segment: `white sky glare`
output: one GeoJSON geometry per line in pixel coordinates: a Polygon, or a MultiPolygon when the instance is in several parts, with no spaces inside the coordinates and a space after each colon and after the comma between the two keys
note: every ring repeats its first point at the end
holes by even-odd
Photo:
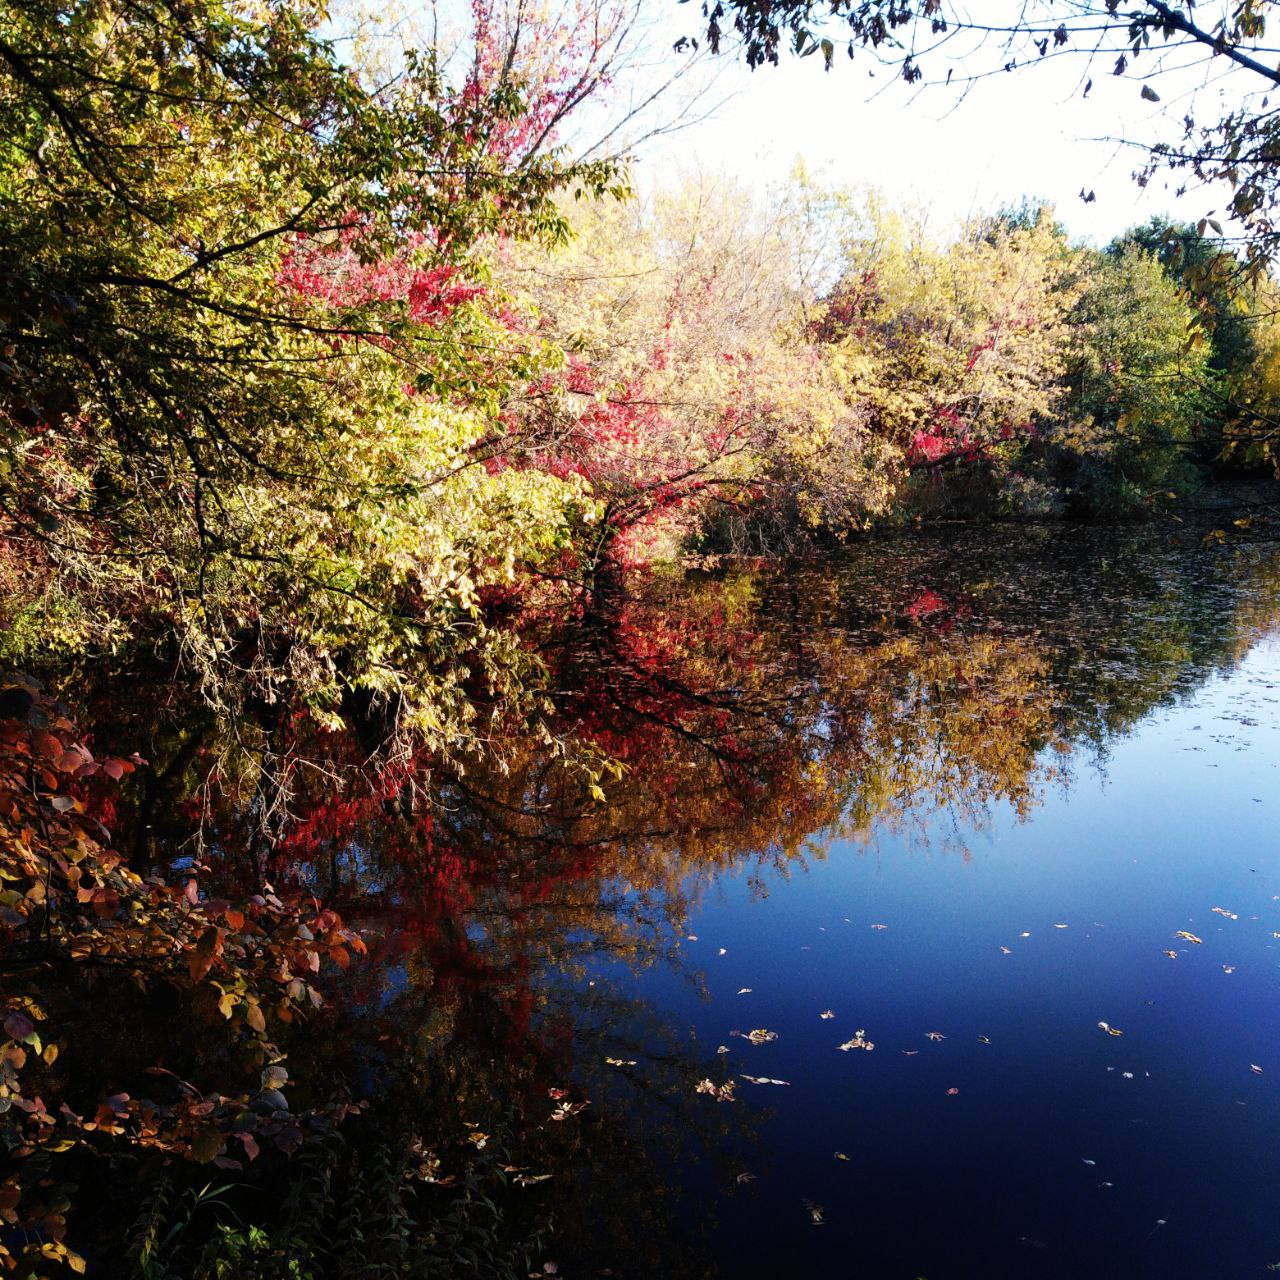
{"type": "MultiPolygon", "coordinates": [[[[632,122],[630,132],[658,131],[636,150],[636,180],[642,191],[684,173],[720,174],[753,190],[784,182],[798,157],[824,185],[876,188],[890,204],[921,207],[940,234],[973,215],[1034,198],[1049,201],[1072,237],[1100,244],[1157,214],[1192,221],[1220,215],[1227,192],[1193,188],[1180,197],[1177,188],[1186,175],[1158,172],[1144,189],[1132,177],[1146,152],[1130,143],[1179,140],[1188,110],[1204,124],[1217,120],[1259,87],[1256,78],[1198,46],[1155,47],[1132,60],[1126,75],[1112,75],[1116,47],[1091,59],[1081,43],[1116,25],[1087,0],[950,0],[948,12],[998,28],[1038,19],[1055,24],[1062,15],[1079,15],[1067,49],[1004,74],[1000,38],[967,32],[968,46],[949,36],[944,47],[921,55],[925,84],[912,86],[864,49],[848,60],[838,20],[827,28],[837,47],[833,68],[825,72],[820,57],[781,56],[781,65],[750,69],[728,41],[718,57],[703,51],[693,69],[632,122]],[[1141,98],[1144,83],[1159,92],[1158,104],[1141,98]],[[961,88],[965,74],[992,73],[961,88]],[[956,73],[953,84],[942,84],[949,67],[956,73]]],[[[688,56],[672,51],[677,38],[704,35],[701,0],[498,0],[555,22],[575,13],[629,13],[633,28],[617,78],[602,99],[589,102],[569,127],[587,148],[675,73],[688,56]]],[[[345,40],[361,23],[385,30],[388,65],[398,64],[400,43],[444,30],[465,36],[471,25],[471,0],[334,0],[345,40]]],[[[1203,0],[1196,13],[1211,28],[1225,0],[1203,0]]]]}
{"type": "MultiPolygon", "coordinates": [[[[642,183],[676,169],[696,167],[720,172],[751,187],[783,180],[798,156],[825,181],[837,185],[872,185],[894,203],[908,201],[922,206],[944,224],[1033,196],[1051,202],[1072,236],[1100,243],[1157,213],[1194,221],[1221,208],[1223,194],[1201,189],[1177,196],[1178,176],[1160,172],[1144,190],[1132,179],[1142,152],[1119,141],[1179,137],[1181,118],[1192,95],[1206,120],[1222,114],[1223,64],[1220,60],[1165,71],[1151,81],[1163,99],[1157,107],[1140,98],[1142,79],[1110,75],[1112,59],[1099,59],[1087,73],[1084,57],[1062,57],[979,81],[963,92],[955,85],[910,86],[862,52],[850,62],[838,45],[834,67],[825,73],[820,58],[783,57],[780,65],[751,70],[732,53],[722,54],[714,97],[726,100],[709,120],[655,139],[640,150],[638,176],[642,183]],[[1081,200],[1081,189],[1096,193],[1092,203],[1081,200]],[[1089,77],[1094,81],[1087,100],[1081,94],[1089,77]]],[[[655,0],[668,8],[670,37],[698,33],[698,5],[655,0]]],[[[971,58],[976,66],[1000,65],[994,49],[971,58]]]]}

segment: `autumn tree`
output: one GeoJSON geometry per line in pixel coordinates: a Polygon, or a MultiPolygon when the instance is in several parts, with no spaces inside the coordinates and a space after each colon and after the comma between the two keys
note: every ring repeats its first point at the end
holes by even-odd
{"type": "Polygon", "coordinates": [[[722,183],[695,178],[624,204],[605,202],[575,214],[573,241],[545,255],[523,250],[506,255],[504,277],[529,300],[531,327],[566,350],[565,369],[534,384],[512,412],[553,439],[537,463],[556,474],[580,476],[603,506],[598,551],[634,559],[669,553],[704,528],[761,514],[783,529],[849,532],[882,508],[888,492],[881,448],[866,431],[859,409],[842,400],[838,380],[804,327],[804,310],[815,298],[794,262],[795,222],[783,199],[756,200],[722,183]]]}
{"type": "Polygon", "coordinates": [[[1070,454],[1069,481],[1086,507],[1119,511],[1139,508],[1143,499],[1162,489],[1185,489],[1194,480],[1185,457],[1201,434],[1214,404],[1209,393],[1208,344],[1197,340],[1194,309],[1163,270],[1155,256],[1131,244],[1116,254],[1103,256],[1092,263],[1072,318],[1072,348],[1063,423],[1045,444],[1070,454]]]}
{"type": "Polygon", "coordinates": [[[566,184],[597,192],[613,179],[607,165],[566,169],[517,137],[545,131],[511,74],[492,84],[473,71],[451,85],[430,50],[412,57],[391,85],[374,92],[332,54],[317,6],[90,4],[70,12],[43,0],[18,0],[2,10],[0,98],[10,122],[0,157],[5,357],[0,369],[0,499],[11,595],[5,602],[11,649],[119,644],[127,633],[158,638],[198,676],[206,697],[232,714],[296,698],[329,723],[350,713],[353,697],[380,703],[387,719],[446,747],[468,737],[473,677],[494,690],[519,679],[512,648],[479,617],[477,592],[556,552],[586,507],[581,486],[537,470],[487,467],[508,444],[498,412],[506,389],[536,375],[544,350],[503,326],[478,245],[490,234],[560,238],[565,223],[551,196],[566,184]]]}
{"type": "Polygon", "coordinates": [[[843,381],[843,394],[852,403],[863,405],[874,433],[894,445],[907,471],[929,478],[960,468],[1001,474],[1059,410],[1068,338],[1066,321],[1076,290],[1075,257],[1047,208],[1022,221],[998,218],[975,221],[950,239],[931,235],[924,221],[909,211],[892,210],[874,195],[852,208],[844,240],[842,272],[810,323],[843,381]]]}

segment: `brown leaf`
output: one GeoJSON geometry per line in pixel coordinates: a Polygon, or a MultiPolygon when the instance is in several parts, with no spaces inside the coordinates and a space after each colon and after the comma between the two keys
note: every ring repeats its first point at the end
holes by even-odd
{"type": "Polygon", "coordinates": [[[189,970],[192,981],[199,982],[206,976],[212,966],[215,957],[221,949],[221,935],[217,927],[211,925],[206,928],[190,953],[188,961],[189,970]]]}
{"type": "Polygon", "coordinates": [[[7,1016],[3,1024],[4,1032],[14,1041],[22,1042],[35,1032],[34,1022],[24,1014],[20,1012],[13,1012],[7,1016]]]}
{"type": "Polygon", "coordinates": [[[193,1141],[191,1149],[192,1158],[199,1163],[210,1163],[218,1156],[222,1148],[222,1137],[215,1129],[203,1130],[193,1141]]]}

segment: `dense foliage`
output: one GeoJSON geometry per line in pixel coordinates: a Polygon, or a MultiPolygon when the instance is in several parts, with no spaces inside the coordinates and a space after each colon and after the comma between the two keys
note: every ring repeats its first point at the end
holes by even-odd
{"type": "Polygon", "coordinates": [[[568,171],[527,151],[527,106],[511,83],[487,77],[482,56],[459,85],[449,86],[429,55],[410,62],[391,89],[371,93],[316,34],[322,10],[305,6],[20,3],[5,5],[0,90],[6,120],[0,198],[5,344],[0,389],[6,619],[16,651],[113,646],[129,635],[156,635],[200,675],[207,697],[232,706],[300,696],[320,719],[334,720],[354,689],[392,708],[395,718],[445,748],[468,736],[471,702],[459,688],[472,673],[495,687],[519,672],[478,614],[477,593],[554,553],[592,504],[580,487],[538,470],[487,466],[508,442],[500,408],[511,387],[532,378],[544,354],[501,324],[478,246],[493,234],[558,238],[565,228],[549,194],[566,183],[599,190],[611,175],[603,166],[568,171]]]}
{"type": "Polygon", "coordinates": [[[929,514],[1134,517],[1189,494],[1229,458],[1254,464],[1267,460],[1256,425],[1269,417],[1257,343],[1270,323],[1269,286],[1227,292],[1221,277],[1240,263],[1189,227],[1148,226],[1102,251],[1072,243],[1049,210],[1031,203],[938,235],[913,210],[888,207],[878,195],[817,187],[799,170],[785,189],[761,199],[702,180],[656,190],[644,203],[601,204],[577,219],[581,234],[564,249],[505,253],[503,276],[534,302],[537,331],[569,352],[565,370],[541,383],[519,412],[538,435],[561,434],[537,465],[585,480],[604,504],[592,560],[613,544],[624,562],[670,554],[681,546],[770,551],[838,541],[873,524],[929,514]],[[1189,256],[1205,269],[1187,282],[1189,256]]]}

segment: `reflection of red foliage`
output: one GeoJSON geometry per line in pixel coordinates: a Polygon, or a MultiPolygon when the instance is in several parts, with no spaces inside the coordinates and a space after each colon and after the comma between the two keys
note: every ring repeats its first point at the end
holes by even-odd
{"type": "Polygon", "coordinates": [[[932,589],[924,588],[906,608],[904,612],[913,622],[926,624],[937,634],[944,635],[950,632],[958,622],[970,613],[970,607],[966,602],[953,603],[936,594],[932,589]]]}
{"type": "Polygon", "coordinates": [[[925,588],[906,609],[907,616],[917,621],[924,617],[946,611],[948,607],[945,601],[930,589],[925,588]]]}

